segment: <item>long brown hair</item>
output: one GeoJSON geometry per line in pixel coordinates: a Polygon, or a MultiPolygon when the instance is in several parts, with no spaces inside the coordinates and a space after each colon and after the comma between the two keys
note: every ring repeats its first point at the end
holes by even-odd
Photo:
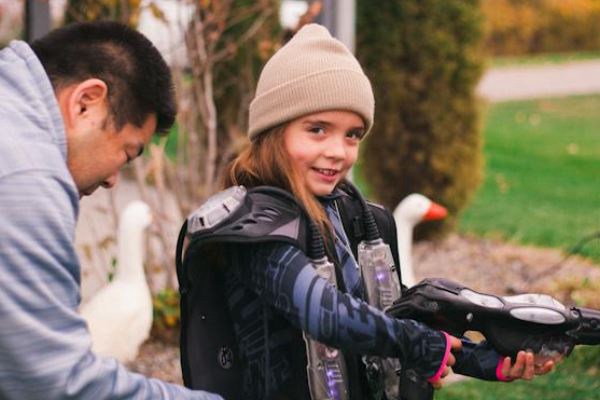
{"type": "Polygon", "coordinates": [[[316,197],[311,193],[306,185],[302,176],[294,166],[285,148],[284,141],[284,134],[287,124],[283,124],[263,132],[253,141],[232,161],[226,166],[222,179],[223,188],[235,185],[243,185],[250,188],[261,185],[268,185],[278,187],[289,192],[303,205],[313,222],[315,222],[323,234],[329,237],[331,233],[331,225],[322,206],[316,197]]]}

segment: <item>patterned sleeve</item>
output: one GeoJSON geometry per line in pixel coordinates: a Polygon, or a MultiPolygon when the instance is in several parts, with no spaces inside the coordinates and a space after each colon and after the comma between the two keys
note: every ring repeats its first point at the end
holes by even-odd
{"type": "Polygon", "coordinates": [[[239,272],[243,281],[248,283],[248,287],[286,317],[294,326],[308,333],[317,340],[328,345],[357,353],[399,358],[407,368],[413,368],[427,377],[433,376],[439,370],[446,348],[446,339],[442,332],[430,329],[419,322],[392,318],[362,301],[339,291],[326,280],[318,276],[306,256],[298,249],[290,245],[272,243],[246,249],[249,263],[240,266],[239,272]]]}
{"type": "Polygon", "coordinates": [[[499,363],[505,358],[497,353],[488,342],[484,341],[479,343],[475,343],[463,337],[462,342],[462,351],[454,353],[456,357],[456,363],[453,367],[454,372],[460,374],[473,377],[480,379],[494,381],[499,380],[497,375],[499,363]]]}

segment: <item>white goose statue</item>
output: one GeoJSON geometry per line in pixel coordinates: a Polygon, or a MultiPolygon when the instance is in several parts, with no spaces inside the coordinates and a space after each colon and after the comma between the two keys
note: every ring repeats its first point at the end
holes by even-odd
{"type": "Polygon", "coordinates": [[[137,355],[140,345],[148,338],[152,322],[152,304],[151,293],[146,280],[143,265],[144,243],[144,231],[150,224],[152,220],[152,215],[149,207],[146,203],[139,201],[130,202],[120,215],[117,240],[118,252],[116,272],[112,281],[95,294],[93,298],[82,306],[80,312],[83,317],[87,322],[92,340],[92,350],[99,355],[116,358],[121,362],[128,362],[134,360],[137,355]]]}
{"type": "Polygon", "coordinates": [[[413,286],[416,282],[412,264],[412,253],[413,231],[415,226],[422,221],[444,219],[447,215],[447,210],[442,206],[432,201],[426,197],[420,194],[413,193],[404,198],[395,209],[393,213],[397,229],[398,248],[400,260],[402,283],[408,287],[413,286]]]}

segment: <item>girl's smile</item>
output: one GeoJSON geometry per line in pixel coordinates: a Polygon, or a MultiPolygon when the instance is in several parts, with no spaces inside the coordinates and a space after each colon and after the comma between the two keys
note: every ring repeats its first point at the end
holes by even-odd
{"type": "Polygon", "coordinates": [[[304,116],[291,121],[284,131],[284,141],[286,150],[294,166],[304,179],[307,186],[312,193],[317,196],[322,196],[330,194],[356,161],[358,154],[358,147],[361,139],[365,133],[364,122],[356,113],[348,111],[325,111],[304,116]]]}

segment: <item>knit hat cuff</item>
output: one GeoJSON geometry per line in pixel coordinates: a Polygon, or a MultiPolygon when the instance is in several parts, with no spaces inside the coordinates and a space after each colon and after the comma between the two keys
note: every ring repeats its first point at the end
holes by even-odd
{"type": "Polygon", "coordinates": [[[250,141],[254,139],[263,131],[283,123],[311,113],[333,110],[342,110],[354,112],[361,116],[365,124],[366,134],[371,129],[373,122],[374,99],[372,89],[368,78],[361,72],[345,69],[332,69],[305,76],[298,79],[276,87],[255,98],[250,105],[249,116],[249,124],[251,128],[249,132],[250,141]]]}

